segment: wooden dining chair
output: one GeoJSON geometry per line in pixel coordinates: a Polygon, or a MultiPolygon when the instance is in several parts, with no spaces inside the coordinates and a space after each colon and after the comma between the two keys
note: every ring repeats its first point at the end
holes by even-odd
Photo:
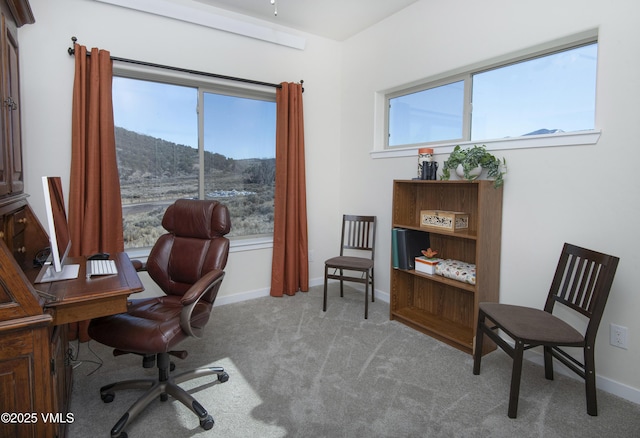
{"type": "Polygon", "coordinates": [[[374,291],[374,268],[376,216],[343,215],[342,228],[342,235],[339,256],[331,258],[325,261],[324,289],[323,312],[327,307],[327,284],[329,279],[336,279],[340,281],[340,296],[344,297],[343,286],[344,281],[356,282],[365,284],[365,309],[364,318],[368,319],[368,290],[371,285],[371,301],[375,302],[374,291]],[[360,276],[354,273],[360,272],[360,276]]]}
{"type": "Polygon", "coordinates": [[[543,310],[506,304],[484,302],[479,304],[479,309],[475,342],[473,374],[478,375],[480,370],[484,334],[488,337],[512,357],[513,363],[508,411],[509,418],[516,418],[524,351],[537,346],[543,346],[545,375],[546,379],[553,380],[553,357],[585,380],[587,411],[589,415],[597,416],[596,379],[594,352],[596,335],[615,275],[619,258],[565,243],[556,270],[543,310]],[[586,317],[587,325],[583,334],[552,313],[556,303],[586,317]],[[562,347],[577,347],[583,349],[583,357],[581,361],[568,354],[562,347]],[[514,346],[498,334],[498,330],[510,337],[514,346]]]}

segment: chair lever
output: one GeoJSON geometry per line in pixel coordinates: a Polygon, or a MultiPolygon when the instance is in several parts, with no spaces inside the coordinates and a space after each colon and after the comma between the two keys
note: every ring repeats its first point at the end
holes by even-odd
{"type": "Polygon", "coordinates": [[[187,358],[188,354],[189,353],[185,350],[180,350],[178,351],[169,351],[168,353],[173,356],[177,357],[184,360],[185,359],[187,358]]]}

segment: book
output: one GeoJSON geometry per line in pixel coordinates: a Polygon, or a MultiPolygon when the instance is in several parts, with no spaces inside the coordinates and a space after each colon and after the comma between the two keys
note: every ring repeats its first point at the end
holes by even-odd
{"type": "Polygon", "coordinates": [[[396,232],[396,238],[398,258],[398,269],[412,270],[415,269],[415,257],[422,255],[421,251],[429,248],[430,246],[429,233],[427,232],[409,229],[398,228],[396,232]]]}
{"type": "Polygon", "coordinates": [[[397,234],[398,228],[393,228],[392,231],[392,268],[396,269],[399,267],[398,260],[397,236],[397,234]]]}

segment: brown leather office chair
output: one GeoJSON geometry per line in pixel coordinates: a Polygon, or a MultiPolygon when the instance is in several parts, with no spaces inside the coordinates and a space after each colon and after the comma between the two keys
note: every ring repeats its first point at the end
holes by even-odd
{"type": "Polygon", "coordinates": [[[343,297],[343,282],[348,281],[361,283],[365,284],[365,309],[364,318],[368,319],[368,295],[369,285],[371,285],[371,301],[375,302],[374,291],[374,267],[376,216],[343,215],[340,255],[329,259],[325,261],[324,289],[323,312],[327,307],[327,287],[328,279],[338,279],[340,283],[340,296],[343,297]],[[353,271],[361,273],[360,277],[354,276],[353,271]]]}
{"type": "Polygon", "coordinates": [[[120,419],[111,430],[111,437],[126,438],[124,429],[146,406],[158,397],[165,402],[170,394],[193,411],[199,418],[201,427],[208,431],[213,425],[213,418],[190,394],[177,385],[191,379],[215,374],[219,383],[226,382],[229,377],[222,367],[208,367],[172,376],[169,354],[185,359],[187,351],[173,351],[174,347],[189,336],[200,337],[208,320],[223,277],[229,249],[229,241],[225,236],[231,229],[229,213],[226,207],[216,201],[186,200],[177,201],[166,209],[161,225],[169,232],[159,238],[150,253],[145,266],[140,265],[158,285],[166,295],[144,299],[130,300],[127,313],[95,319],[90,323],[89,333],[92,338],[101,343],[115,348],[114,355],[132,353],[144,356],[146,366],[157,361],[158,379],[129,380],[108,385],[101,388],[100,392],[102,400],[108,403],[114,399],[114,391],[122,389],[146,389],[144,395],[136,401],[120,419]]]}
{"type": "Polygon", "coordinates": [[[497,303],[480,303],[475,343],[473,373],[478,376],[480,369],[484,334],[485,334],[513,358],[513,366],[508,411],[509,418],[516,418],[517,413],[523,356],[524,351],[537,346],[543,346],[546,379],[553,380],[553,357],[558,360],[585,380],[587,409],[588,415],[597,416],[596,379],[594,353],[596,335],[618,264],[619,258],[575,246],[565,242],[545,305],[544,310],[497,303]],[[587,317],[587,326],[583,334],[556,316],[552,315],[556,303],[587,317]],[[577,347],[583,349],[583,363],[566,353],[561,347],[577,347]],[[511,338],[515,343],[514,347],[496,333],[500,330],[511,338]]]}

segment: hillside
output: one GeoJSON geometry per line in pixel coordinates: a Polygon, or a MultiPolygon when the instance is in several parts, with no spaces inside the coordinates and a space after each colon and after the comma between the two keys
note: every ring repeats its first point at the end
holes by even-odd
{"type": "MultiPolygon", "coordinates": [[[[198,151],[194,148],[130,131],[116,126],[115,134],[118,165],[120,176],[124,220],[125,244],[127,248],[150,246],[163,231],[160,225],[161,218],[167,205],[179,198],[198,198],[198,182],[199,174],[198,151]]],[[[232,235],[239,236],[271,233],[273,229],[273,200],[275,180],[275,159],[253,159],[235,160],[216,153],[204,152],[204,188],[205,198],[218,200],[228,206],[232,219],[232,235]]]]}

